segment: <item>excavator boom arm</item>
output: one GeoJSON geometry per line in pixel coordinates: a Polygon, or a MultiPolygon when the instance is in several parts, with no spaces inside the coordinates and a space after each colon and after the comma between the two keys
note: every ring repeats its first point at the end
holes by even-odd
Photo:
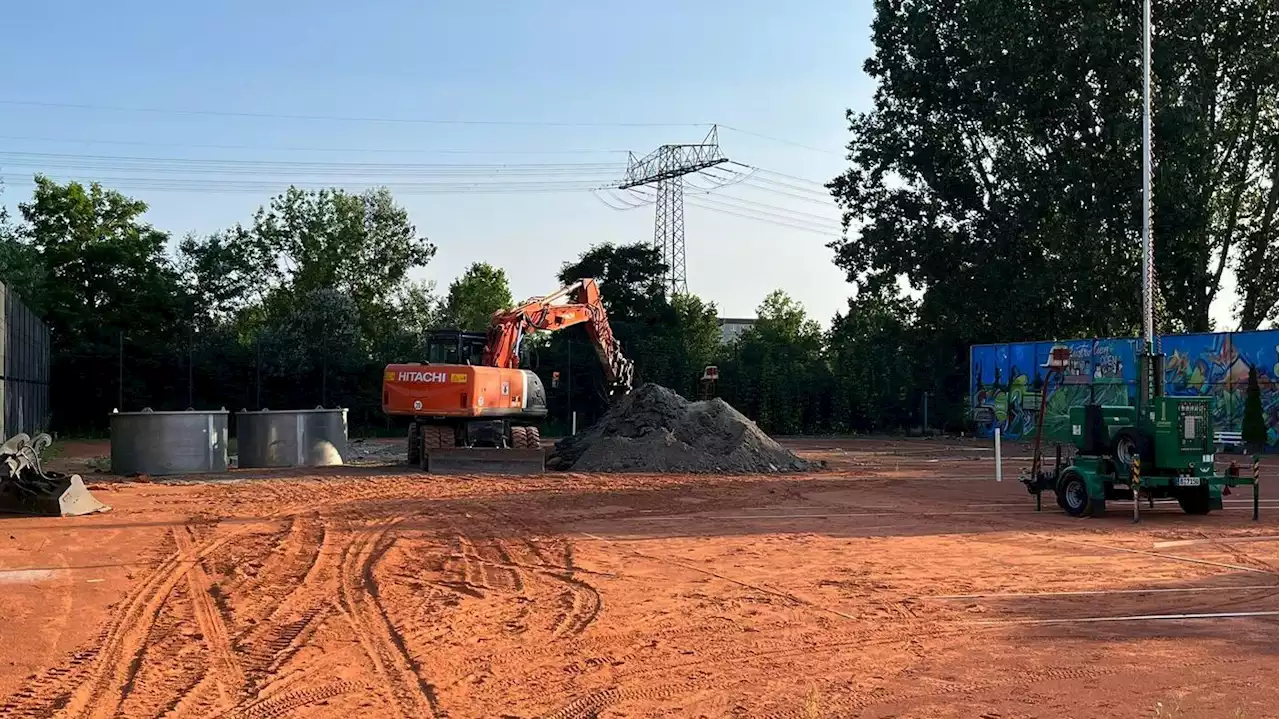
{"type": "Polygon", "coordinates": [[[612,392],[629,392],[633,383],[634,365],[625,356],[612,330],[601,297],[599,287],[593,278],[578,280],[548,296],[531,298],[513,309],[495,313],[488,332],[483,363],[489,366],[512,368],[518,367],[519,346],[524,336],[537,331],[555,331],[579,324],[584,324],[604,370],[606,381],[612,392]]]}

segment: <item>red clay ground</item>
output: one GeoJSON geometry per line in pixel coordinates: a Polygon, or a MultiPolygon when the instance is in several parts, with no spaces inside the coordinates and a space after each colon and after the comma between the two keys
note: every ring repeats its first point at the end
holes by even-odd
{"type": "MultiPolygon", "coordinates": [[[[799,476],[730,477],[551,475],[540,478],[438,478],[398,468],[344,468],[313,475],[232,472],[242,482],[174,486],[88,481],[114,511],[93,518],[0,518],[0,716],[135,717],[578,717],[1151,717],[1275,717],[1277,706],[1277,486],[1274,460],[1266,465],[1262,521],[1250,523],[1246,496],[1232,495],[1225,511],[1198,518],[1159,504],[1135,527],[1123,505],[1101,519],[1070,520],[1049,500],[1041,514],[1014,476],[1027,460],[1008,459],[1005,483],[994,483],[990,455],[978,442],[817,440],[791,441],[805,456],[829,460],[828,472],[799,476]],[[1269,613],[1212,620],[1089,620],[1156,613],[1269,613]]],[[[64,467],[106,450],[86,443],[57,458],[64,467]]]]}

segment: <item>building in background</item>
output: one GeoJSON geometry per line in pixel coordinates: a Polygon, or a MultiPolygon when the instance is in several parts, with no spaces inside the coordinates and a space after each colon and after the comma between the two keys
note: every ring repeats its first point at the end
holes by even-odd
{"type": "Polygon", "coordinates": [[[0,442],[18,433],[34,434],[45,430],[49,424],[50,333],[48,327],[5,284],[0,284],[0,442]]]}
{"type": "Polygon", "coordinates": [[[734,318],[719,318],[719,324],[721,331],[721,341],[726,344],[731,342],[744,332],[755,324],[756,319],[734,318]]]}

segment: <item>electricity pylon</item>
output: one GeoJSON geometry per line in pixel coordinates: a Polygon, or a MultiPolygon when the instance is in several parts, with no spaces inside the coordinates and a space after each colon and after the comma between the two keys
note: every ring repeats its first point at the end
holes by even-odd
{"type": "Polygon", "coordinates": [[[672,295],[687,293],[685,245],[683,176],[727,162],[728,158],[720,152],[717,127],[713,125],[707,136],[699,144],[665,144],[640,159],[629,152],[628,166],[623,182],[617,189],[624,190],[641,186],[654,185],[656,190],[654,244],[668,268],[665,284],[672,295]]]}

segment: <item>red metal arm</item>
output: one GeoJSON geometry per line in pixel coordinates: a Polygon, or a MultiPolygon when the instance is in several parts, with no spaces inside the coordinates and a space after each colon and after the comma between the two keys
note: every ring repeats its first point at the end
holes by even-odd
{"type": "Polygon", "coordinates": [[[620,344],[614,336],[602,302],[599,288],[594,279],[586,278],[577,281],[548,296],[531,298],[514,309],[495,313],[488,333],[483,361],[485,365],[504,368],[517,368],[519,344],[523,336],[538,331],[555,331],[585,322],[588,334],[604,369],[605,379],[613,391],[629,392],[633,378],[633,363],[623,355],[620,344]]]}

